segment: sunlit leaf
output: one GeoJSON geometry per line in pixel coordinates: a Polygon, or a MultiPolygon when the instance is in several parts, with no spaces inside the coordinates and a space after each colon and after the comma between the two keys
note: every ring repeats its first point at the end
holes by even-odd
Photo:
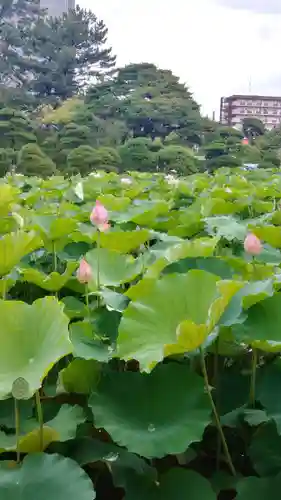
{"type": "Polygon", "coordinates": [[[18,380],[26,381],[27,392],[23,399],[31,397],[36,390],[40,388],[43,379],[57,360],[73,351],[68,332],[68,319],[63,312],[63,306],[53,297],[46,297],[36,301],[31,305],[22,302],[12,301],[0,301],[0,314],[1,318],[0,335],[0,398],[4,398],[12,392],[13,384],[18,380]]]}
{"type": "Polygon", "coordinates": [[[35,250],[41,247],[42,243],[41,239],[32,231],[28,233],[23,231],[18,231],[18,232],[7,234],[3,236],[0,240],[0,275],[3,276],[9,273],[21,260],[25,256],[29,254],[35,250]]]}

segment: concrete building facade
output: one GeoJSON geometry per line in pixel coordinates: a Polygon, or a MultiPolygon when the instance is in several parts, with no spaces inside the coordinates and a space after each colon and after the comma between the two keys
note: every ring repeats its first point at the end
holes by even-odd
{"type": "Polygon", "coordinates": [[[43,8],[48,10],[48,14],[51,16],[56,17],[60,17],[63,13],[68,12],[69,9],[74,9],[75,7],[75,0],[40,0],[40,6],[43,8]]]}
{"type": "Polygon", "coordinates": [[[237,126],[242,125],[244,119],[249,117],[256,118],[262,121],[268,130],[281,125],[281,97],[250,95],[233,95],[228,97],[222,97],[220,104],[220,123],[231,126],[237,126]]]}

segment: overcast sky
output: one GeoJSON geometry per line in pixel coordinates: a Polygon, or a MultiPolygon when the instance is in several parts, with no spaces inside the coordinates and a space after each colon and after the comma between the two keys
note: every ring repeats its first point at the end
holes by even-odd
{"type": "Polygon", "coordinates": [[[281,0],[103,0],[96,2],[92,0],[77,0],[80,6],[92,9],[99,18],[104,20],[109,30],[109,40],[117,56],[118,66],[134,62],[152,62],[163,69],[171,69],[183,81],[187,83],[205,113],[211,115],[213,109],[218,112],[220,96],[236,93],[248,93],[250,80],[252,93],[274,95],[281,95],[281,70],[280,57],[281,35],[281,0]]]}

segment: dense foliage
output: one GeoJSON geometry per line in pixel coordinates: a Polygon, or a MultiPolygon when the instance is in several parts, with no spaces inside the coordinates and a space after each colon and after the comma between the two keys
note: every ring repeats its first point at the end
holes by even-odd
{"type": "Polygon", "coordinates": [[[92,12],[77,8],[58,19],[50,19],[35,0],[0,0],[0,437],[0,500],[61,500],[243,500],[276,498],[281,476],[280,428],[281,344],[281,224],[280,129],[267,132],[259,120],[246,117],[240,131],[204,118],[189,89],[171,71],[143,62],[116,69],[112,48],[107,44],[107,27],[92,12]],[[253,164],[263,167],[252,172],[253,164]]]}
{"type": "Polygon", "coordinates": [[[274,498],[281,472],[280,441],[281,331],[280,327],[281,199],[281,179],[279,171],[262,170],[246,173],[242,170],[221,169],[215,175],[199,174],[179,179],[153,174],[133,174],[120,177],[116,174],[100,172],[85,179],[54,177],[44,180],[35,177],[9,176],[0,185],[1,238],[0,243],[0,314],[0,499],[29,500],[42,499],[77,500],[105,499],[120,500],[228,499],[274,498]],[[251,236],[244,250],[243,242],[249,231],[260,239],[251,236]],[[92,209],[97,198],[99,202],[99,217],[92,209]]]}

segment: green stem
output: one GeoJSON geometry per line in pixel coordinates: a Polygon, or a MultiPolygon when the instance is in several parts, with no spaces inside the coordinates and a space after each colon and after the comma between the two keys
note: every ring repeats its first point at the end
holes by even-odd
{"type": "Polygon", "coordinates": [[[2,295],[2,299],[5,300],[6,300],[7,283],[6,279],[4,278],[6,277],[3,277],[2,280],[3,284],[2,295]]]}
{"type": "MultiPolygon", "coordinates": [[[[97,240],[97,277],[96,281],[97,283],[97,291],[100,292],[100,232],[98,229],[97,240]]],[[[100,297],[98,294],[97,299],[97,304],[99,308],[100,302],[100,297]]]]}
{"type": "Polygon", "coordinates": [[[226,440],[224,434],[218,413],[211,392],[210,388],[205,360],[204,353],[201,347],[200,351],[202,371],[204,379],[206,389],[210,402],[214,417],[218,432],[219,432],[226,459],[230,470],[234,477],[236,476],[236,472],[231,458],[226,440]]]}
{"type": "Polygon", "coordinates": [[[55,241],[52,242],[53,252],[53,270],[57,272],[58,263],[57,261],[57,257],[55,241]]]}
{"type": "Polygon", "coordinates": [[[39,391],[36,391],[35,395],[37,414],[40,428],[39,431],[39,435],[40,451],[43,451],[43,427],[44,423],[43,418],[43,412],[40,397],[39,391]]]}
{"type": "Polygon", "coordinates": [[[252,355],[251,372],[251,376],[250,391],[249,400],[250,406],[255,407],[256,391],[256,378],[257,364],[258,356],[257,349],[253,348],[252,351],[252,355]]]}
{"type": "MultiPolygon", "coordinates": [[[[215,343],[214,367],[214,382],[213,384],[215,388],[216,392],[216,401],[215,399],[216,408],[219,414],[219,335],[215,343]]],[[[221,436],[219,432],[217,432],[217,437],[216,458],[216,470],[218,471],[220,468],[220,463],[221,449],[222,445],[221,436]]]]}
{"type": "Polygon", "coordinates": [[[15,397],[14,400],[14,414],[15,420],[16,440],[16,461],[18,465],[20,462],[20,417],[18,400],[15,397]]]}
{"type": "Polygon", "coordinates": [[[87,282],[85,285],[85,295],[86,305],[88,320],[90,323],[90,315],[89,298],[89,290],[87,282]]]}

